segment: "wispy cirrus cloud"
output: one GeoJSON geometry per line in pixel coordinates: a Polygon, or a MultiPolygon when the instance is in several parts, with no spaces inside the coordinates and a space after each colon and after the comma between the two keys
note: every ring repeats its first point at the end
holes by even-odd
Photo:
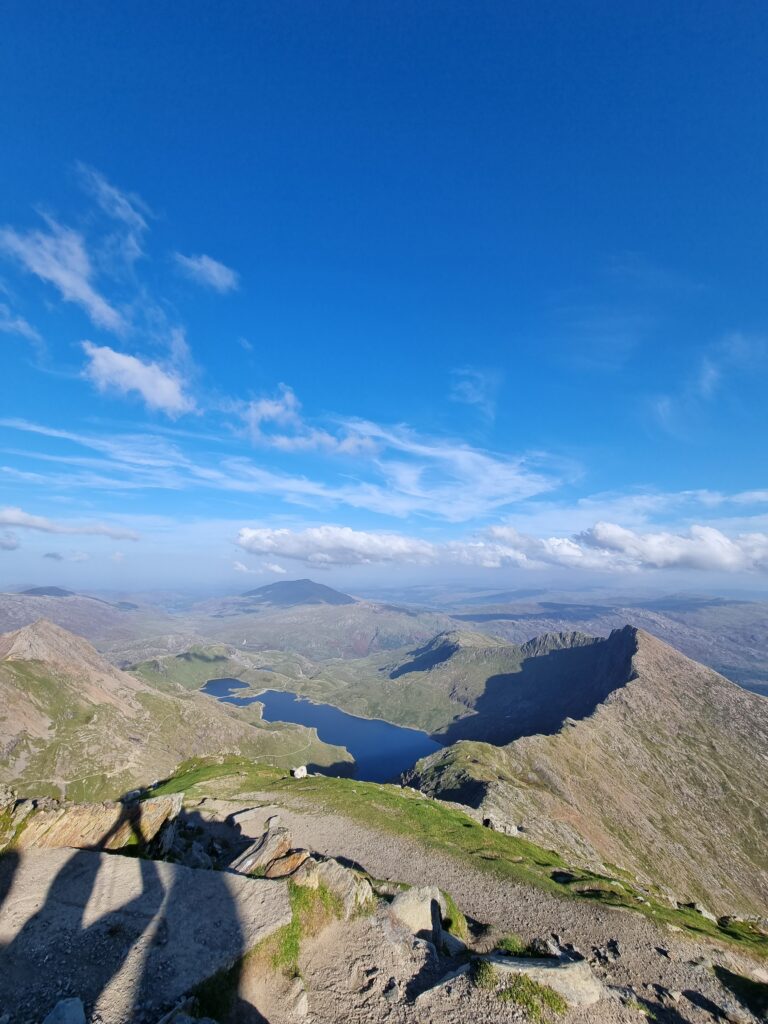
{"type": "Polygon", "coordinates": [[[84,374],[101,392],[113,390],[123,394],[138,393],[150,410],[163,412],[172,417],[194,410],[194,402],[185,391],[185,382],[175,370],[165,369],[155,362],[145,362],[135,356],[118,352],[107,346],[98,346],[86,340],[81,345],[88,359],[84,374]]]}
{"type": "Polygon", "coordinates": [[[702,412],[732,382],[745,374],[764,372],[768,353],[768,346],[763,338],[756,338],[737,333],[733,333],[713,344],[705,346],[677,392],[658,394],[651,399],[651,410],[658,425],[671,434],[684,432],[694,417],[702,412]]]}
{"type": "Polygon", "coordinates": [[[135,531],[98,522],[91,522],[81,523],[57,520],[29,513],[17,507],[6,506],[0,508],[0,526],[29,530],[52,534],[103,536],[115,539],[138,540],[138,535],[135,531]]]}
{"type": "Polygon", "coordinates": [[[56,288],[64,300],[78,305],[85,310],[95,325],[116,333],[123,333],[127,327],[124,317],[94,286],[95,271],[82,234],[59,223],[51,217],[45,217],[46,229],[32,229],[26,232],[20,232],[9,226],[0,228],[0,252],[17,261],[24,269],[56,288]]]}
{"type": "Polygon", "coordinates": [[[466,366],[452,371],[452,384],[449,397],[452,401],[474,407],[486,420],[490,421],[494,419],[496,411],[496,399],[501,383],[501,374],[497,371],[466,366]]]}
{"type": "Polygon", "coordinates": [[[10,334],[14,334],[24,338],[29,341],[38,344],[42,342],[42,338],[38,331],[24,318],[16,314],[15,315],[7,304],[0,303],[0,332],[10,334]]]}
{"type": "Polygon", "coordinates": [[[212,289],[220,293],[226,293],[236,290],[239,286],[239,276],[237,272],[209,256],[204,254],[187,256],[175,251],[174,259],[178,267],[185,275],[199,284],[212,289]]]}

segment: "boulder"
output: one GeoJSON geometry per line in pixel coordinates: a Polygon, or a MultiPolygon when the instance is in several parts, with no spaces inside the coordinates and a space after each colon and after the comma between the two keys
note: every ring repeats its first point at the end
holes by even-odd
{"type": "Polygon", "coordinates": [[[302,849],[291,850],[285,855],[275,860],[270,864],[265,873],[265,877],[271,879],[282,878],[292,875],[310,856],[309,851],[302,849]]]}
{"type": "Polygon", "coordinates": [[[442,934],[441,920],[446,910],[444,898],[437,887],[419,887],[404,891],[395,896],[389,908],[390,916],[402,924],[416,936],[436,943],[440,941],[442,934]]]}
{"type": "Polygon", "coordinates": [[[296,884],[315,889],[322,885],[326,888],[342,902],[345,918],[349,918],[357,909],[366,905],[374,896],[370,883],[356,872],[345,867],[332,858],[321,860],[308,858],[290,879],[296,884]]]}
{"type": "Polygon", "coordinates": [[[269,828],[263,835],[246,849],[230,866],[231,870],[244,874],[252,874],[266,869],[274,861],[286,855],[292,848],[292,836],[286,828],[269,828]]]}
{"type": "Polygon", "coordinates": [[[537,983],[548,986],[563,997],[570,1006],[591,1006],[604,996],[604,989],[585,960],[578,961],[552,958],[507,957],[501,954],[491,954],[482,958],[502,972],[525,974],[537,983]]]}
{"type": "Polygon", "coordinates": [[[294,778],[299,779],[306,778],[308,773],[307,768],[304,764],[291,770],[291,774],[294,778]]]}
{"type": "Polygon", "coordinates": [[[43,1024],[86,1024],[86,1020],[84,1008],[82,1001],[78,998],[68,998],[59,1001],[51,1012],[44,1019],[43,1024]]]}

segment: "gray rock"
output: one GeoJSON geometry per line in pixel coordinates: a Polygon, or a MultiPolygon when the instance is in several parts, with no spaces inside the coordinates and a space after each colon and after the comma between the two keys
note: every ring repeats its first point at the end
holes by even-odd
{"type": "Polygon", "coordinates": [[[291,770],[291,774],[294,778],[299,779],[306,778],[308,773],[306,765],[301,765],[291,770]]]}
{"type": "Polygon", "coordinates": [[[421,887],[410,889],[400,893],[394,898],[389,908],[390,916],[410,930],[416,936],[433,941],[440,940],[442,933],[441,920],[446,911],[444,898],[437,887],[421,887]]]}
{"type": "Polygon", "coordinates": [[[538,983],[548,986],[558,993],[571,1005],[592,1005],[604,996],[605,989],[595,976],[587,962],[545,958],[508,957],[498,954],[492,954],[482,958],[501,971],[510,973],[525,974],[538,983]]]}
{"type": "Polygon", "coordinates": [[[440,944],[445,954],[451,957],[455,957],[463,955],[467,950],[466,944],[459,938],[443,930],[440,937],[440,944]]]}
{"type": "Polygon", "coordinates": [[[278,827],[269,829],[240,855],[230,866],[231,870],[243,874],[251,874],[259,870],[264,870],[274,861],[288,853],[293,846],[291,835],[287,829],[278,827]]]}
{"type": "Polygon", "coordinates": [[[68,998],[58,1002],[52,1011],[44,1019],[43,1024],[86,1024],[85,1011],[81,999],[77,998],[68,998]]]}
{"type": "Polygon", "coordinates": [[[184,858],[184,862],[188,867],[200,869],[211,869],[213,866],[213,861],[209,855],[197,841],[193,841],[189,849],[184,858]]]}
{"type": "Polygon", "coordinates": [[[291,882],[315,889],[321,884],[342,901],[345,918],[349,918],[357,909],[366,905],[374,896],[370,883],[365,878],[331,858],[320,860],[310,858],[303,863],[291,877],[291,882]]]}

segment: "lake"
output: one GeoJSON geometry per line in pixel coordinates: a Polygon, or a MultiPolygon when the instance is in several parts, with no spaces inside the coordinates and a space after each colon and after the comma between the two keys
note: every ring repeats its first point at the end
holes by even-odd
{"type": "Polygon", "coordinates": [[[355,759],[355,777],[364,781],[384,782],[393,780],[419,759],[440,749],[440,745],[422,731],[401,727],[376,719],[366,719],[349,714],[331,705],[314,703],[294,693],[268,689],[257,696],[239,697],[233,692],[249,685],[237,679],[226,678],[209,680],[201,690],[221,701],[244,707],[256,701],[264,705],[263,719],[270,722],[288,722],[316,728],[319,738],[327,743],[345,747],[355,759]]]}

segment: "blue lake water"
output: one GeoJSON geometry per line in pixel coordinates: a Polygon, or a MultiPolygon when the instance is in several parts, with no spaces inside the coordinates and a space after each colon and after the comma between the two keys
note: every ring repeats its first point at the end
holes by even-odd
{"type": "Polygon", "coordinates": [[[270,722],[288,722],[316,728],[320,739],[327,743],[346,747],[355,760],[355,777],[365,781],[385,782],[393,780],[417,760],[440,749],[440,745],[422,731],[397,726],[380,720],[356,717],[328,704],[317,704],[290,692],[267,690],[257,696],[238,697],[233,692],[249,685],[235,678],[212,679],[202,687],[202,691],[222,701],[243,707],[256,701],[264,704],[263,719],[270,722]]]}

